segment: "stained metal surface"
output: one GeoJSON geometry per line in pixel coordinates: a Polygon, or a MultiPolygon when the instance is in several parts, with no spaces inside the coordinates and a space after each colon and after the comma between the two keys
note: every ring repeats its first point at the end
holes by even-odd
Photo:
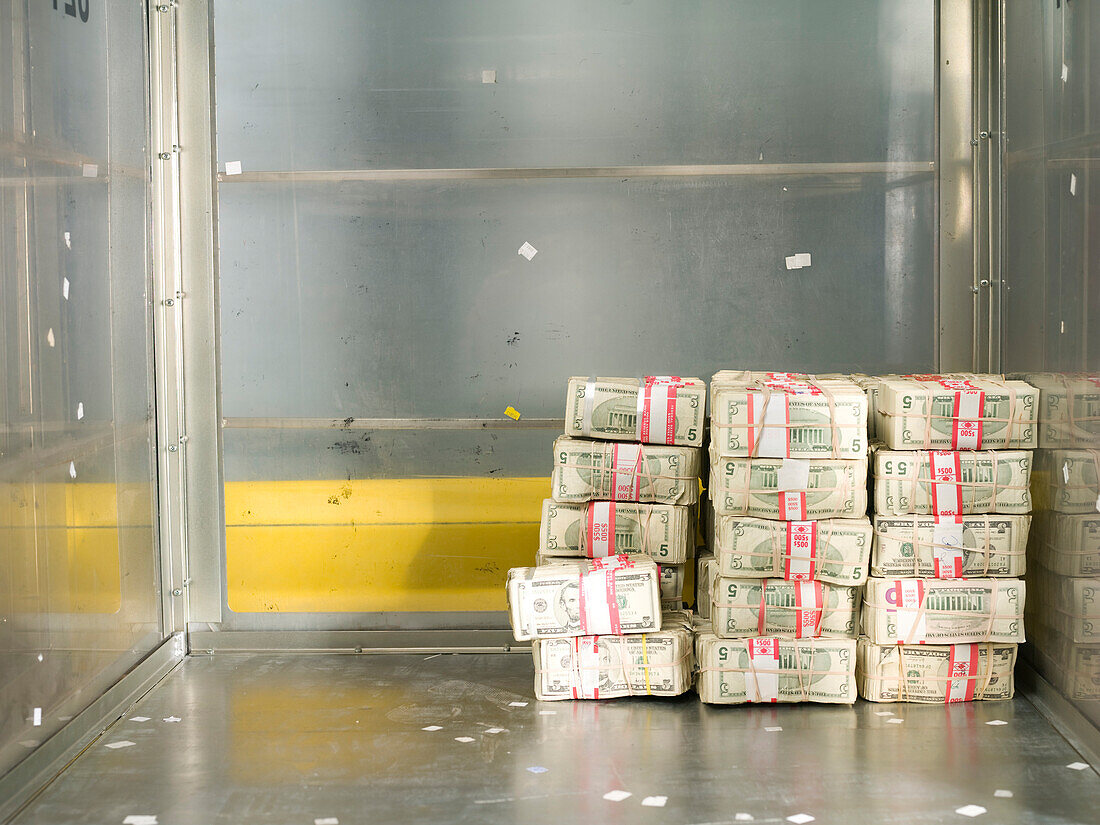
{"type": "Polygon", "coordinates": [[[149,213],[147,51],[143,3],[14,3],[0,5],[0,178],[0,408],[0,775],[49,744],[62,728],[161,642],[155,524],[149,291],[149,213]]]}
{"type": "Polygon", "coordinates": [[[705,707],[691,694],[676,700],[537,703],[533,698],[531,661],[520,655],[381,656],[221,654],[188,659],[56,780],[14,823],[18,825],[121,822],[130,815],[155,815],[160,822],[284,823],[336,818],[342,823],[605,823],[609,822],[732,823],[739,812],[773,824],[804,813],[819,823],[952,823],[963,821],[955,809],[978,804],[989,811],[979,822],[1093,823],[1100,780],[1096,772],[1065,767],[1082,759],[1025,700],[944,707],[907,705],[705,707]],[[664,808],[642,807],[643,798],[667,796],[664,808]],[[602,798],[615,789],[633,794],[619,803],[602,798]],[[121,740],[135,743],[117,750],[105,746],[121,740]]]}
{"type": "Polygon", "coordinates": [[[1096,82],[1100,44],[1100,4],[1063,2],[1056,5],[1005,3],[1005,110],[1007,149],[1004,172],[1004,327],[1005,369],[1034,374],[1042,386],[1041,407],[1053,422],[1042,428],[1034,466],[1041,469],[1033,478],[1036,506],[1027,552],[1028,584],[1026,631],[1030,641],[1022,652],[1093,728],[1089,734],[1100,737],[1100,633],[1096,633],[1100,576],[1095,537],[1100,529],[1100,513],[1092,500],[1094,482],[1067,477],[1071,458],[1092,460],[1089,452],[1100,449],[1100,394],[1094,382],[1100,367],[1100,246],[1097,242],[1100,213],[1100,188],[1096,182],[1096,158],[1100,148],[1100,83],[1096,82]],[[1084,484],[1084,499],[1073,505],[1069,489],[1084,484]]]}

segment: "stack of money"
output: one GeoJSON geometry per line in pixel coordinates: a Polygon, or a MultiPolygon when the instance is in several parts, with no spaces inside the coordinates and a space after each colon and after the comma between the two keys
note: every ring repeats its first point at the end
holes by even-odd
{"type": "Polygon", "coordinates": [[[699,565],[697,604],[706,598],[711,634],[698,637],[697,652],[701,669],[699,689],[703,701],[725,703],[764,701],[854,701],[854,640],[857,635],[862,586],[868,575],[872,528],[867,516],[867,396],[850,377],[734,371],[716,373],[711,385],[710,504],[706,529],[713,558],[699,565]],[[772,659],[765,665],[757,653],[772,659]]]}
{"type": "Polygon", "coordinates": [[[855,677],[856,641],[852,639],[806,639],[762,638],[724,639],[704,630],[696,635],[696,659],[698,663],[697,690],[702,702],[711,704],[774,703],[785,702],[854,703],[857,695],[855,677]]]}
{"type": "Polygon", "coordinates": [[[989,643],[932,645],[876,645],[866,638],[860,638],[857,650],[857,670],[860,696],[870,701],[879,702],[949,703],[974,700],[1011,699],[1014,692],[1013,670],[1017,653],[1017,644],[989,643]]]}
{"type": "Polygon", "coordinates": [[[536,671],[535,686],[536,699],[546,701],[569,699],[607,699],[628,696],[674,696],[684,693],[691,687],[693,676],[693,632],[691,615],[685,611],[663,613],[660,631],[616,636],[610,635],[536,639],[532,645],[536,671]]]}
{"type": "Polygon", "coordinates": [[[1023,374],[1016,376],[1039,390],[1039,414],[1038,447],[1043,450],[1075,447],[1094,448],[1100,444],[1100,375],[1083,373],[1062,373],[1045,372],[1023,374]]]}
{"type": "Polygon", "coordinates": [[[1010,697],[1017,643],[1024,641],[1025,564],[1030,526],[1032,450],[1037,442],[1039,391],[1025,382],[995,376],[957,373],[948,375],[882,376],[877,383],[878,436],[884,443],[872,447],[874,526],[871,572],[865,591],[857,672],[860,694],[871,701],[953,702],[1010,697]]]}
{"type": "Polygon", "coordinates": [[[682,614],[685,571],[694,554],[705,422],[705,383],[696,378],[663,377],[642,379],[604,378],[569,378],[564,435],[555,440],[551,496],[543,502],[536,566],[509,571],[508,591],[512,629],[517,640],[534,639],[535,685],[539,699],[606,698],[634,695],[676,695],[690,688],[694,657],[690,617],[682,614]]]}
{"type": "Polygon", "coordinates": [[[1038,388],[1038,444],[1032,481],[1036,514],[1028,546],[1026,626],[1030,642],[1026,654],[1040,673],[1072,700],[1100,701],[1100,375],[1042,372],[1016,376],[1038,388]]]}

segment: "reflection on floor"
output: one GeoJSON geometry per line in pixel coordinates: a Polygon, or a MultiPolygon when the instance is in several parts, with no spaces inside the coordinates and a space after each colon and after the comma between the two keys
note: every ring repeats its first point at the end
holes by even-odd
{"type": "Polygon", "coordinates": [[[155,816],[159,825],[182,823],[512,823],[678,823],[791,822],[846,823],[928,823],[968,821],[956,811],[970,805],[987,809],[987,823],[1095,823],[1100,780],[1095,770],[1066,767],[1083,760],[1025,700],[940,706],[887,705],[707,707],[692,694],[675,700],[539,703],[532,698],[532,666],[528,655],[453,655],[219,654],[189,658],[65,771],[15,823],[122,823],[129,817],[155,816]]]}

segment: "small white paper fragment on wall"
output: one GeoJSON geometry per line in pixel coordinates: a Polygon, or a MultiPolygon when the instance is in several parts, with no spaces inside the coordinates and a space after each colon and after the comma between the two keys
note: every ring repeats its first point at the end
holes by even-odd
{"type": "Polygon", "coordinates": [[[77,474],[74,461],[71,461],[69,467],[69,474],[72,479],[75,479],[77,476],[77,474]]]}
{"type": "Polygon", "coordinates": [[[1011,790],[1002,789],[998,789],[994,791],[994,796],[998,798],[1012,798],[1014,795],[1011,790]]]}
{"type": "Polygon", "coordinates": [[[632,796],[633,793],[622,790],[613,790],[603,795],[603,799],[615,802],[620,802],[632,796]]]}
{"type": "Polygon", "coordinates": [[[812,260],[810,253],[796,253],[796,254],[785,258],[786,269],[790,270],[799,269],[811,266],[812,260]]]}
{"type": "Polygon", "coordinates": [[[1068,76],[1069,70],[1067,65],[1063,63],[1061,71],[1061,79],[1063,83],[1068,82],[1068,76]]]}
{"type": "Polygon", "coordinates": [[[86,163],[82,165],[82,177],[93,178],[98,176],[98,164],[95,164],[86,163]]]}
{"type": "Polygon", "coordinates": [[[32,725],[36,727],[41,726],[42,722],[42,708],[38,707],[34,707],[32,715],[32,725]]]}
{"type": "Polygon", "coordinates": [[[227,161],[225,164],[225,176],[239,175],[242,174],[242,161],[227,161]]]}
{"type": "Polygon", "coordinates": [[[668,797],[663,795],[656,796],[651,796],[645,797],[642,801],[642,806],[651,807],[663,807],[666,805],[668,797]]]}
{"type": "Polygon", "coordinates": [[[483,84],[495,84],[497,81],[497,74],[495,69],[487,69],[481,71],[481,80],[483,84]]]}
{"type": "Polygon", "coordinates": [[[70,282],[67,277],[63,278],[62,289],[62,294],[64,299],[67,300],[69,299],[70,286],[70,282]]]}
{"type": "Polygon", "coordinates": [[[82,420],[84,416],[84,406],[82,402],[78,402],[76,413],[77,420],[82,420]]]}
{"type": "Polygon", "coordinates": [[[55,345],[55,341],[54,332],[51,326],[48,330],[46,338],[49,347],[53,348],[55,345]]]}
{"type": "Polygon", "coordinates": [[[131,721],[140,722],[145,722],[150,720],[150,717],[144,716],[135,716],[130,718],[131,721]]]}
{"type": "Polygon", "coordinates": [[[321,818],[314,818],[314,825],[339,825],[339,820],[335,817],[325,817],[321,818]]]}
{"type": "Polygon", "coordinates": [[[156,815],[128,815],[123,821],[123,825],[158,825],[158,820],[156,815]]]}
{"type": "Polygon", "coordinates": [[[538,250],[529,243],[525,241],[519,249],[518,254],[524,257],[529,261],[537,254],[538,250]]]}
{"type": "Polygon", "coordinates": [[[1076,195],[1077,177],[1075,173],[1071,173],[1069,187],[1069,191],[1072,197],[1076,195]]]}
{"type": "Polygon", "coordinates": [[[65,244],[66,248],[71,249],[71,234],[68,230],[63,233],[63,240],[65,244]]]}
{"type": "Polygon", "coordinates": [[[131,741],[127,740],[120,740],[112,743],[108,743],[104,746],[110,749],[118,749],[130,747],[135,745],[135,743],[131,741]]]}

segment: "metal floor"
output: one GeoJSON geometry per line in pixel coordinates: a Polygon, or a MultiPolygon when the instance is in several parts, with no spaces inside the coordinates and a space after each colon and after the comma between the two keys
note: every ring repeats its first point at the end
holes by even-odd
{"type": "Polygon", "coordinates": [[[796,815],[814,816],[816,823],[1100,823],[1100,775],[1066,766],[1082,759],[1027,700],[942,706],[891,705],[707,707],[692,694],[678,699],[540,703],[532,698],[532,663],[527,655],[460,655],[219,654],[188,658],[77,759],[13,821],[19,825],[79,823],[114,824],[133,816],[156,816],[158,825],[285,823],[554,823],[673,823],[808,822],[796,815]],[[988,809],[972,821],[955,811],[971,804],[988,809]],[[620,802],[604,798],[611,790],[631,793],[620,802]],[[667,796],[663,808],[642,800],[667,796]]]}

